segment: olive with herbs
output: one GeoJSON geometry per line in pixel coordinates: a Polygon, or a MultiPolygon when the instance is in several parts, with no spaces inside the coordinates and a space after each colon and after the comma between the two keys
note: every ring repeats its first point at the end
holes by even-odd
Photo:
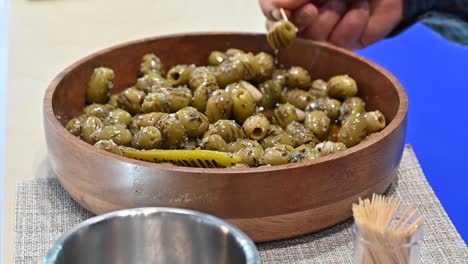
{"type": "Polygon", "coordinates": [[[111,105],[105,104],[95,104],[97,103],[86,106],[84,109],[85,114],[89,116],[95,116],[101,119],[105,118],[115,107],[111,105]]]}
{"type": "Polygon", "coordinates": [[[159,73],[160,75],[164,75],[165,73],[165,68],[160,59],[157,55],[153,53],[148,53],[150,54],[146,54],[142,57],[142,61],[140,65],[140,72],[144,75],[153,72],[159,73]]]}
{"type": "Polygon", "coordinates": [[[167,74],[167,81],[173,86],[179,86],[188,84],[189,82],[190,77],[193,71],[195,70],[196,66],[192,64],[190,65],[177,65],[170,69],[167,74]]]}
{"type": "Polygon", "coordinates": [[[333,77],[329,80],[327,84],[328,90],[328,95],[333,98],[342,99],[352,97],[356,95],[358,90],[357,87],[355,80],[347,75],[339,75],[333,77]]]}
{"type": "Polygon", "coordinates": [[[213,123],[221,119],[230,119],[233,105],[233,101],[225,90],[215,90],[211,95],[206,104],[206,108],[205,113],[210,123],[213,123]]]}
{"type": "Polygon", "coordinates": [[[260,164],[265,165],[277,165],[286,164],[290,162],[292,158],[291,152],[295,149],[294,148],[288,145],[280,144],[275,145],[275,146],[265,149],[264,153],[260,160],[260,164]]]}
{"type": "Polygon", "coordinates": [[[365,138],[368,132],[367,129],[367,123],[366,119],[362,113],[353,113],[348,118],[343,121],[342,126],[339,131],[337,137],[338,137],[338,141],[344,143],[348,148],[357,145],[361,140],[365,138]]]}
{"type": "Polygon", "coordinates": [[[271,108],[275,107],[278,102],[280,102],[283,88],[279,82],[276,82],[272,80],[269,80],[260,84],[259,85],[259,89],[263,95],[261,105],[265,108],[271,108]]]}
{"type": "Polygon", "coordinates": [[[91,135],[103,127],[103,122],[98,118],[94,116],[90,116],[83,120],[81,126],[81,138],[85,141],[93,145],[96,141],[91,135]]]}
{"type": "Polygon", "coordinates": [[[191,106],[180,109],[176,114],[176,116],[184,128],[187,135],[191,137],[198,137],[204,134],[207,130],[209,126],[209,121],[207,116],[200,112],[195,108],[191,106]]]}
{"type": "Polygon", "coordinates": [[[300,109],[304,110],[315,98],[308,92],[304,90],[298,89],[291,89],[293,90],[288,90],[287,92],[282,94],[282,100],[280,100],[284,103],[288,102],[289,103],[300,109]]]}
{"type": "Polygon", "coordinates": [[[369,133],[373,133],[381,131],[386,125],[386,121],[385,117],[380,111],[376,110],[376,111],[367,112],[364,116],[366,120],[367,128],[369,133]]]}
{"type": "Polygon", "coordinates": [[[242,124],[249,116],[253,115],[256,111],[256,103],[253,97],[249,91],[247,89],[243,88],[239,88],[234,92],[233,97],[233,103],[232,107],[233,111],[233,116],[236,121],[240,124],[242,124]]]}
{"type": "Polygon", "coordinates": [[[256,53],[255,58],[258,64],[259,65],[257,74],[255,78],[256,81],[259,82],[265,81],[271,79],[275,66],[275,64],[273,56],[269,54],[264,52],[261,52],[257,54],[256,53]]]}
{"type": "Polygon", "coordinates": [[[296,143],[297,146],[307,143],[314,144],[318,143],[318,141],[314,134],[302,124],[296,121],[294,121],[289,124],[288,124],[286,128],[286,132],[291,135],[294,139],[296,143]]]}
{"type": "Polygon", "coordinates": [[[100,140],[111,140],[117,144],[120,145],[126,146],[130,145],[130,144],[132,140],[132,135],[130,131],[125,127],[120,125],[109,125],[111,126],[106,126],[100,129],[93,132],[90,136],[94,141],[95,142],[99,141],[100,140]]]}
{"type": "Polygon", "coordinates": [[[124,110],[119,108],[117,108],[108,113],[108,114],[105,119],[105,123],[109,125],[113,125],[120,124],[127,126],[131,124],[132,122],[132,118],[131,114],[124,110]]]}
{"type": "Polygon", "coordinates": [[[142,112],[142,108],[141,106],[144,99],[146,95],[144,92],[132,87],[125,89],[122,93],[119,94],[118,101],[119,107],[120,107],[128,112],[132,114],[137,114],[142,112]]]}
{"type": "Polygon", "coordinates": [[[172,84],[169,81],[162,77],[159,73],[155,72],[151,72],[137,79],[135,86],[136,89],[149,93],[153,92],[158,89],[164,87],[168,87],[172,84]]]}
{"type": "Polygon", "coordinates": [[[100,149],[116,154],[121,156],[122,154],[122,152],[118,145],[111,140],[101,140],[97,142],[93,145],[100,149]]]}
{"type": "Polygon", "coordinates": [[[224,53],[220,51],[212,51],[209,56],[208,59],[208,65],[214,66],[218,66],[219,65],[227,59],[227,55],[224,53]]]}
{"type": "Polygon", "coordinates": [[[241,157],[242,163],[249,165],[251,167],[258,166],[259,163],[264,153],[264,151],[262,147],[257,147],[253,146],[255,147],[247,147],[239,149],[239,150],[235,153],[241,157]]]}
{"type": "Polygon", "coordinates": [[[178,148],[185,140],[186,142],[187,135],[185,131],[184,127],[181,123],[176,117],[175,115],[171,114],[161,118],[161,119],[156,126],[160,131],[162,135],[163,141],[163,147],[167,148],[172,149],[178,148]]]}
{"type": "Polygon", "coordinates": [[[308,71],[305,69],[301,67],[295,66],[296,67],[291,67],[288,71],[286,77],[286,85],[290,88],[296,88],[305,89],[310,87],[311,83],[311,77],[308,71]]]}
{"type": "Polygon", "coordinates": [[[112,69],[107,68],[103,67],[95,68],[89,80],[88,87],[86,93],[87,102],[92,103],[106,103],[109,99],[111,90],[114,86],[113,82],[115,78],[115,75],[112,69]]]}
{"type": "Polygon", "coordinates": [[[270,123],[268,119],[262,114],[257,114],[249,117],[244,121],[243,125],[243,129],[246,135],[247,136],[252,139],[256,140],[260,140],[264,138],[268,133],[270,128],[270,123]]]}
{"type": "Polygon", "coordinates": [[[153,126],[145,126],[147,127],[142,127],[138,132],[133,135],[132,141],[131,143],[134,148],[141,149],[156,149],[161,147],[162,143],[162,136],[160,130],[153,126]]]}
{"type": "Polygon", "coordinates": [[[323,138],[327,133],[328,132],[331,121],[330,119],[324,112],[320,111],[313,111],[307,113],[305,118],[304,125],[318,137],[323,138]]]}
{"type": "Polygon", "coordinates": [[[202,149],[209,150],[227,152],[228,150],[228,145],[226,142],[220,135],[216,134],[211,134],[213,135],[208,135],[202,139],[201,144],[200,143],[202,149]]]}

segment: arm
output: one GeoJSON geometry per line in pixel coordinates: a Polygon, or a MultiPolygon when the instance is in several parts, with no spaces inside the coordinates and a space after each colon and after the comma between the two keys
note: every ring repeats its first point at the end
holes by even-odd
{"type": "Polygon", "coordinates": [[[405,2],[403,20],[389,36],[390,37],[397,35],[415,23],[421,22],[443,37],[451,41],[464,45],[468,45],[468,0],[425,0],[415,1],[407,0],[405,2]]]}

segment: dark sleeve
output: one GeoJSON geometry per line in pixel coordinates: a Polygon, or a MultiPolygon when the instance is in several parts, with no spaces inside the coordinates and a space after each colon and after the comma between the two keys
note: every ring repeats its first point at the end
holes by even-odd
{"type": "Polygon", "coordinates": [[[405,0],[404,12],[404,16],[403,20],[391,34],[389,37],[397,35],[409,27],[418,22],[421,22],[443,37],[451,41],[464,45],[468,45],[468,0],[405,0]]]}

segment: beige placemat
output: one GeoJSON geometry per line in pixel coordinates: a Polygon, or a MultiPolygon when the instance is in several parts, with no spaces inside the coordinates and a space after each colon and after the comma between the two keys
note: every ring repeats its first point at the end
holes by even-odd
{"type": "MultiPolygon", "coordinates": [[[[15,263],[40,263],[51,245],[63,232],[93,215],[74,202],[62,188],[56,178],[46,178],[19,183],[17,187],[16,222],[15,263]]],[[[425,239],[421,250],[422,263],[468,263],[468,248],[454,227],[428,183],[410,146],[406,146],[398,174],[398,178],[389,191],[389,193],[399,198],[403,203],[417,207],[422,214],[426,216],[425,239]]],[[[353,247],[352,221],[342,224],[321,232],[292,239],[258,244],[263,263],[285,264],[290,263],[351,263],[353,247]]]]}

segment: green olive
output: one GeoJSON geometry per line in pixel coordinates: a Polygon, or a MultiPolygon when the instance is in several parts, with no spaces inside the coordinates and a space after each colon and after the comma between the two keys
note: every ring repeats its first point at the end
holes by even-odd
{"type": "Polygon", "coordinates": [[[366,120],[368,131],[369,133],[373,133],[381,131],[386,125],[386,121],[385,117],[380,111],[376,110],[376,111],[367,112],[364,116],[366,120]]]}
{"type": "Polygon", "coordinates": [[[322,138],[324,138],[328,132],[331,121],[330,119],[324,112],[320,111],[307,112],[304,123],[307,128],[314,133],[317,137],[322,138]]]}
{"type": "Polygon", "coordinates": [[[247,89],[243,88],[239,88],[234,92],[233,97],[233,115],[235,120],[240,124],[242,124],[249,116],[253,115],[256,111],[256,103],[253,97],[249,91],[247,89]]]}
{"type": "Polygon", "coordinates": [[[361,98],[357,97],[350,97],[352,98],[347,98],[342,104],[340,108],[340,114],[339,118],[340,120],[344,120],[350,115],[354,113],[360,113],[364,114],[365,112],[365,104],[363,100],[361,98]]]}
{"type": "Polygon", "coordinates": [[[287,102],[291,104],[300,109],[304,110],[315,98],[308,92],[304,90],[298,89],[291,89],[293,90],[288,90],[287,92],[282,94],[282,98],[281,99],[282,103],[286,103],[287,102]]]}
{"type": "Polygon", "coordinates": [[[214,73],[216,77],[216,81],[221,88],[225,88],[228,84],[240,81],[240,80],[244,79],[245,74],[246,70],[245,65],[238,57],[230,57],[219,65],[214,73]]]}
{"type": "Polygon", "coordinates": [[[291,161],[294,162],[298,162],[306,160],[311,160],[316,159],[320,157],[320,153],[314,148],[310,146],[306,145],[301,145],[293,150],[291,153],[291,161]]]}
{"type": "Polygon", "coordinates": [[[141,104],[142,112],[145,113],[158,112],[162,112],[169,113],[170,111],[170,105],[169,94],[163,90],[158,90],[155,92],[149,93],[144,99],[142,105],[141,104]]]}
{"type": "Polygon", "coordinates": [[[176,114],[178,119],[183,126],[188,136],[193,137],[198,137],[202,135],[207,131],[209,124],[208,117],[198,111],[193,107],[186,107],[179,110],[176,114]]]}
{"type": "Polygon", "coordinates": [[[87,102],[94,103],[106,103],[109,99],[111,90],[114,86],[113,80],[114,82],[115,75],[112,69],[107,68],[103,67],[95,68],[89,80],[87,91],[86,94],[87,102]]]}
{"type": "Polygon", "coordinates": [[[267,41],[270,47],[276,50],[283,49],[288,47],[293,44],[296,39],[296,35],[298,30],[293,23],[287,20],[281,20],[274,23],[271,29],[267,35],[267,41]]]}
{"type": "Polygon", "coordinates": [[[131,124],[132,122],[132,116],[126,111],[122,109],[118,108],[117,108],[109,112],[109,113],[106,118],[105,121],[106,124],[111,125],[121,124],[127,126],[131,124]]]}
{"type": "Polygon", "coordinates": [[[119,125],[113,125],[111,126],[107,126],[96,131],[92,133],[90,137],[96,142],[96,141],[103,140],[111,140],[117,144],[118,145],[129,146],[132,140],[132,135],[130,131],[123,126],[119,125]]]}
{"type": "Polygon", "coordinates": [[[244,148],[250,147],[263,148],[256,140],[244,139],[237,139],[237,140],[228,144],[228,151],[232,153],[234,153],[244,148]]]}
{"type": "Polygon", "coordinates": [[[231,120],[219,120],[210,126],[208,130],[205,134],[217,134],[223,137],[224,140],[228,143],[235,141],[240,138],[242,139],[246,137],[242,129],[235,121],[231,120]]]}
{"type": "Polygon", "coordinates": [[[144,75],[154,72],[161,74],[159,75],[164,75],[165,73],[165,68],[160,59],[160,58],[153,53],[149,54],[145,54],[142,59],[142,61],[140,65],[140,72],[144,75]]]}
{"type": "Polygon", "coordinates": [[[290,123],[294,121],[299,121],[299,117],[296,110],[297,108],[291,104],[290,103],[286,103],[280,105],[274,109],[274,114],[273,114],[275,122],[283,128],[287,128],[285,127],[290,123]]]}
{"type": "Polygon", "coordinates": [[[286,81],[286,85],[290,88],[295,88],[306,89],[310,87],[311,83],[311,77],[308,71],[305,69],[301,67],[295,66],[296,67],[291,67],[288,71],[286,81]]]}
{"type": "Polygon", "coordinates": [[[175,112],[181,109],[190,105],[192,101],[192,93],[190,89],[184,86],[179,87],[166,89],[165,91],[168,95],[169,104],[169,108],[170,112],[175,112]]]}
{"type": "Polygon", "coordinates": [[[325,98],[319,98],[310,103],[306,108],[306,111],[322,111],[327,114],[331,121],[333,121],[337,119],[340,113],[341,102],[335,99],[332,99],[327,97],[325,98]]]}
{"type": "Polygon", "coordinates": [[[84,109],[85,114],[89,116],[95,116],[101,119],[105,118],[115,107],[112,106],[107,104],[93,104],[86,106],[84,109]]]}
{"type": "Polygon", "coordinates": [[[146,127],[142,127],[138,132],[133,135],[132,142],[132,146],[138,149],[156,149],[161,147],[162,143],[162,136],[160,130],[153,126],[148,126],[146,127]]]}
{"type": "Polygon", "coordinates": [[[316,98],[325,97],[327,97],[327,91],[328,89],[327,84],[328,83],[321,79],[317,79],[313,81],[310,90],[309,88],[309,93],[316,98]]]}
{"type": "Polygon", "coordinates": [[[279,134],[286,133],[286,132],[283,128],[278,125],[274,124],[270,124],[270,128],[268,134],[268,136],[278,135],[279,134]]]}
{"type": "Polygon", "coordinates": [[[67,123],[65,127],[66,129],[74,135],[76,136],[80,136],[82,123],[86,117],[87,116],[83,115],[78,117],[73,118],[69,121],[67,123]]]}
{"type": "Polygon", "coordinates": [[[212,51],[209,56],[208,59],[208,64],[212,66],[217,66],[219,65],[227,59],[227,55],[225,53],[218,51],[212,51]]]}
{"type": "Polygon", "coordinates": [[[91,137],[92,134],[103,127],[103,125],[102,121],[98,118],[94,116],[90,116],[82,121],[81,128],[81,138],[85,141],[91,144],[93,144],[97,141],[95,139],[91,137]]]}
{"type": "Polygon", "coordinates": [[[197,110],[204,113],[206,111],[206,107],[208,100],[213,92],[219,89],[219,86],[214,82],[205,82],[200,85],[195,91],[193,95],[193,100],[191,105],[198,109],[197,110]]]}
{"type": "Polygon", "coordinates": [[[294,148],[288,145],[281,144],[277,144],[276,146],[270,147],[265,150],[263,155],[261,159],[260,160],[260,164],[265,165],[277,165],[286,164],[290,162],[292,157],[291,153],[294,149],[294,148]]]}
{"type": "Polygon", "coordinates": [[[328,87],[328,95],[331,97],[339,99],[343,99],[355,96],[358,92],[357,85],[354,79],[353,79],[347,75],[340,75],[332,77],[329,81],[327,85],[328,87]]]}
{"type": "Polygon", "coordinates": [[[327,156],[338,152],[343,151],[347,149],[346,145],[340,142],[336,142],[326,141],[320,143],[315,146],[315,150],[316,150],[319,152],[320,156],[327,156]]]}
{"type": "Polygon", "coordinates": [[[163,145],[165,148],[174,149],[178,148],[182,143],[186,141],[187,135],[186,135],[184,127],[178,119],[172,114],[170,114],[161,118],[156,127],[160,130],[163,138],[163,145]]]}
{"type": "Polygon", "coordinates": [[[286,86],[287,83],[288,73],[285,69],[275,69],[273,72],[272,80],[276,82],[282,86],[282,87],[286,86]]]}
{"type": "Polygon", "coordinates": [[[225,51],[226,56],[230,57],[238,54],[244,54],[245,52],[239,49],[233,48],[229,48],[231,49],[226,50],[226,53],[225,51]]]}
{"type": "Polygon", "coordinates": [[[130,126],[130,130],[134,133],[138,132],[142,127],[151,126],[157,126],[160,120],[168,116],[170,114],[158,112],[152,112],[154,113],[150,113],[133,116],[132,123],[130,126]]]}
{"type": "Polygon", "coordinates": [[[338,133],[338,141],[344,143],[348,148],[358,144],[361,140],[365,138],[368,132],[366,119],[362,113],[353,113],[346,119],[342,122],[342,126],[338,133]]]}
{"type": "Polygon", "coordinates": [[[256,60],[259,65],[259,67],[255,81],[260,82],[262,82],[271,79],[275,66],[275,64],[273,56],[269,54],[264,52],[261,52],[257,54],[256,53],[255,58],[256,60]]]}
{"type": "Polygon", "coordinates": [[[295,140],[291,135],[284,132],[285,133],[280,133],[275,135],[271,135],[264,138],[261,142],[261,144],[264,149],[275,146],[275,145],[280,144],[288,145],[292,147],[296,146],[296,142],[295,140]]]}
{"type": "Polygon", "coordinates": [[[216,78],[212,71],[211,71],[206,67],[196,67],[191,73],[189,79],[189,85],[193,91],[196,91],[203,83],[206,87],[209,83],[209,86],[217,86],[216,78]]]}
{"type": "Polygon", "coordinates": [[[240,156],[242,160],[242,163],[246,164],[252,167],[260,165],[259,164],[260,160],[262,157],[264,153],[264,151],[262,147],[247,147],[239,149],[236,153],[236,154],[240,156]]]}
{"type": "Polygon", "coordinates": [[[190,77],[193,71],[195,70],[196,66],[192,64],[193,65],[177,65],[170,69],[167,74],[167,80],[170,82],[172,86],[176,86],[187,85],[189,82],[190,77]]]}
{"type": "Polygon", "coordinates": [[[163,87],[167,87],[171,86],[171,83],[160,75],[159,73],[155,72],[151,72],[137,79],[137,81],[135,87],[139,90],[149,93],[153,92],[158,89],[163,87]]]}
{"type": "Polygon", "coordinates": [[[215,90],[212,94],[208,100],[206,105],[206,109],[205,113],[210,123],[213,123],[221,119],[230,119],[233,106],[233,101],[225,90],[215,90]]]}
{"type": "Polygon", "coordinates": [[[295,140],[297,146],[307,143],[311,144],[315,144],[319,142],[318,141],[314,134],[302,124],[296,121],[294,121],[289,124],[288,124],[286,128],[286,132],[292,136],[295,140]]]}
{"type": "Polygon", "coordinates": [[[216,134],[212,134],[207,136],[202,139],[201,143],[201,147],[206,150],[210,150],[226,152],[228,151],[228,145],[226,142],[220,135],[216,134]]]}
{"type": "Polygon", "coordinates": [[[112,106],[116,108],[118,107],[118,94],[112,94],[111,96],[110,94],[109,102],[108,100],[107,104],[112,106]]]}
{"type": "Polygon", "coordinates": [[[258,75],[261,70],[261,67],[255,56],[251,53],[245,53],[241,54],[237,54],[233,56],[233,59],[238,59],[244,66],[244,71],[243,75],[241,79],[246,81],[253,80],[258,75]]]}
{"type": "Polygon", "coordinates": [[[121,156],[122,154],[122,152],[119,147],[114,141],[110,140],[101,140],[97,142],[93,145],[100,149],[116,154],[121,156]]]}
{"type": "Polygon", "coordinates": [[[283,89],[280,83],[272,80],[267,81],[259,84],[259,89],[263,95],[261,106],[262,106],[267,109],[275,107],[278,102],[280,102],[281,98],[282,91],[283,89]]]}
{"type": "Polygon", "coordinates": [[[264,138],[268,133],[270,128],[270,123],[268,119],[262,114],[257,114],[252,116],[251,116],[246,119],[243,124],[243,129],[246,135],[250,138],[256,140],[260,140],[264,138]]]}
{"type": "Polygon", "coordinates": [[[142,108],[141,105],[145,97],[145,93],[133,87],[130,87],[125,90],[121,93],[119,94],[118,101],[120,107],[125,110],[132,114],[137,114],[142,112],[142,108]]]}

